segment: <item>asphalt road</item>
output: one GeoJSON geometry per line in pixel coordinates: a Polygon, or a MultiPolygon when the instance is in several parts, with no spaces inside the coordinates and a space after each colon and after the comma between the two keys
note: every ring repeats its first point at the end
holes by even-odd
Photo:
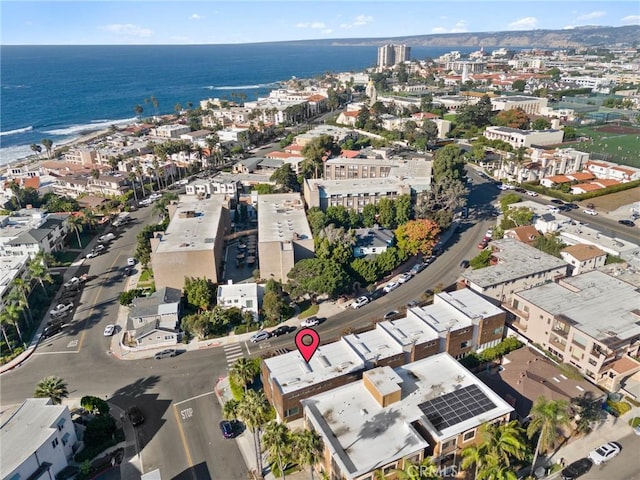
{"type": "MultiPolygon", "coordinates": [[[[600,465],[593,465],[589,472],[580,478],[586,480],[620,479],[629,480],[636,480],[640,479],[640,462],[638,458],[638,453],[640,450],[640,437],[630,433],[615,441],[622,446],[622,451],[618,456],[600,465]]],[[[603,439],[603,443],[611,440],[609,439],[603,439]]],[[[585,452],[586,457],[589,452],[585,452]]]]}

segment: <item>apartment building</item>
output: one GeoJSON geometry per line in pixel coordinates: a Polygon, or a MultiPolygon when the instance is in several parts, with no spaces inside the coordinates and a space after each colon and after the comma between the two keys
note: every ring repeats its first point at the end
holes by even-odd
{"type": "Polygon", "coordinates": [[[0,255],[0,310],[3,310],[7,302],[6,299],[11,292],[14,280],[18,278],[23,278],[27,270],[27,263],[29,259],[28,255],[12,256],[8,256],[0,255]]]}
{"type": "Polygon", "coordinates": [[[460,449],[481,443],[480,427],[487,423],[505,423],[510,417],[512,408],[447,353],[443,353],[399,367],[381,366],[363,373],[362,379],[308,398],[302,401],[306,426],[316,431],[322,437],[324,449],[320,463],[320,471],[329,478],[354,480],[371,479],[377,470],[386,475],[404,467],[407,462],[417,464],[429,454],[440,467],[458,464],[460,449]]]}
{"type": "Polygon", "coordinates": [[[89,174],[68,175],[60,177],[57,182],[53,187],[54,192],[59,195],[69,196],[75,198],[82,194],[90,194],[106,196],[118,196],[123,194],[130,190],[130,182],[125,174],[116,173],[109,175],[101,173],[96,178],[89,174]]]}
{"type": "Polygon", "coordinates": [[[640,169],[632,167],[619,165],[611,162],[599,161],[587,161],[585,166],[586,170],[593,174],[599,179],[615,180],[621,183],[625,183],[631,181],[640,180],[640,169]]]}
{"type": "Polygon", "coordinates": [[[562,279],[555,283],[550,283],[515,293],[509,303],[509,309],[517,316],[513,326],[523,335],[533,342],[537,343],[564,362],[570,363],[596,384],[611,391],[616,391],[624,379],[640,370],[640,362],[633,358],[640,356],[640,329],[638,309],[640,302],[640,293],[636,287],[600,271],[594,270],[580,275],[562,279]]]}
{"type": "Polygon", "coordinates": [[[76,431],[67,406],[53,404],[52,400],[47,398],[28,398],[18,408],[0,427],[0,478],[4,480],[53,478],[73,461],[73,456],[78,447],[76,431]]]}
{"type": "Polygon", "coordinates": [[[444,67],[445,71],[450,72],[454,72],[458,74],[465,72],[469,74],[476,74],[483,73],[486,68],[486,63],[481,61],[476,61],[462,60],[454,60],[448,61],[444,63],[444,67]]]}
{"type": "Polygon", "coordinates": [[[375,329],[357,334],[346,335],[338,341],[321,346],[309,363],[305,362],[299,352],[295,351],[267,359],[262,364],[262,378],[267,398],[274,407],[279,418],[283,420],[293,420],[301,416],[300,400],[351,382],[360,378],[363,371],[382,366],[396,367],[444,352],[460,359],[471,351],[480,351],[496,344],[502,339],[506,312],[466,288],[454,292],[436,294],[433,305],[408,309],[405,317],[378,323],[375,329]]]}
{"type": "Polygon", "coordinates": [[[262,286],[252,282],[248,283],[241,283],[233,284],[232,279],[226,284],[222,284],[217,287],[217,305],[226,308],[236,307],[244,312],[249,312],[253,315],[254,321],[258,321],[259,308],[264,291],[262,286]]]}
{"type": "Polygon", "coordinates": [[[214,178],[202,179],[196,179],[185,186],[185,194],[190,195],[206,196],[209,195],[224,195],[228,198],[238,201],[240,192],[242,191],[242,185],[240,181],[232,178],[226,178],[212,177],[214,178]]]}
{"type": "Polygon", "coordinates": [[[378,48],[378,58],[377,65],[379,69],[392,66],[403,63],[409,60],[410,58],[411,47],[404,45],[399,45],[387,44],[378,48]]]}
{"type": "Polygon", "coordinates": [[[69,213],[61,213],[49,214],[37,209],[23,209],[10,216],[0,216],[0,256],[11,256],[16,257],[27,255],[32,258],[40,251],[47,253],[61,249],[65,238],[69,232],[68,219],[69,213]]]}
{"type": "Polygon", "coordinates": [[[490,140],[501,140],[507,142],[515,148],[522,147],[530,147],[534,145],[544,146],[558,144],[562,142],[564,134],[564,130],[559,130],[551,129],[534,131],[524,130],[509,127],[495,126],[488,126],[483,135],[490,140]]]}
{"type": "Polygon", "coordinates": [[[218,284],[224,254],[224,236],[230,232],[231,220],[227,198],[218,194],[205,198],[182,195],[177,203],[168,206],[170,221],[165,232],[156,232],[151,240],[151,262],[154,274],[156,288],[167,286],[181,290],[184,286],[185,277],[206,278],[218,284]]]}
{"type": "Polygon", "coordinates": [[[519,108],[529,115],[541,115],[541,110],[547,107],[548,98],[540,97],[518,96],[502,96],[491,98],[491,102],[494,110],[499,111],[509,110],[519,108]]]}
{"type": "Polygon", "coordinates": [[[99,155],[97,150],[89,148],[72,148],[64,154],[64,161],[75,164],[86,165],[93,165],[98,163],[98,159],[99,155]]]}
{"type": "Polygon", "coordinates": [[[489,299],[508,304],[514,293],[553,281],[568,275],[569,265],[564,261],[514,239],[502,239],[491,242],[492,254],[493,259],[490,266],[476,270],[466,271],[462,274],[459,283],[465,286],[489,299]]]}
{"type": "Polygon", "coordinates": [[[170,124],[168,125],[163,125],[156,127],[153,131],[153,136],[169,139],[179,139],[181,135],[189,133],[191,130],[189,126],[185,125],[178,125],[170,124]]]}
{"type": "Polygon", "coordinates": [[[288,281],[287,275],[295,263],[302,259],[314,257],[314,243],[311,231],[306,216],[302,199],[299,194],[292,193],[290,194],[257,195],[258,226],[258,247],[260,276],[264,279],[273,279],[284,283],[288,281]]]}
{"type": "Polygon", "coordinates": [[[564,248],[560,253],[562,259],[569,263],[570,275],[576,275],[599,268],[605,265],[607,253],[593,245],[583,244],[575,244],[564,248]]]}

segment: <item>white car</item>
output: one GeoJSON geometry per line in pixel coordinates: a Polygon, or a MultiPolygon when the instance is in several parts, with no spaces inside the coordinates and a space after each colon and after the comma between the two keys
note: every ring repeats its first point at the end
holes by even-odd
{"type": "Polygon", "coordinates": [[[599,465],[613,458],[619,454],[621,450],[620,446],[613,442],[609,442],[597,448],[589,453],[588,458],[592,460],[595,465],[599,465]]]}
{"type": "Polygon", "coordinates": [[[68,302],[70,303],[62,304],[64,303],[59,304],[51,310],[49,311],[50,315],[54,316],[58,316],[67,312],[73,308],[74,307],[74,303],[72,302],[68,302]]]}
{"type": "Polygon", "coordinates": [[[270,338],[270,333],[266,331],[263,330],[253,335],[250,339],[251,343],[256,343],[267,339],[270,338]]]}
{"type": "Polygon", "coordinates": [[[320,322],[318,318],[314,316],[312,316],[301,321],[300,325],[302,326],[300,327],[311,327],[319,325],[320,322]]]}
{"type": "Polygon", "coordinates": [[[403,284],[407,282],[412,278],[412,274],[408,272],[405,272],[407,273],[403,273],[400,277],[398,277],[397,281],[399,284],[403,284]]]}
{"type": "Polygon", "coordinates": [[[538,193],[533,191],[526,191],[526,194],[532,197],[537,197],[538,195],[538,193]]]}
{"type": "Polygon", "coordinates": [[[131,257],[130,256],[127,260],[127,265],[130,266],[135,266],[136,262],[135,258],[131,257]]]}
{"type": "Polygon", "coordinates": [[[559,213],[560,211],[561,210],[557,207],[553,206],[548,206],[548,210],[552,213],[559,213]]]}
{"type": "Polygon", "coordinates": [[[499,187],[497,188],[504,191],[509,190],[508,186],[504,184],[500,184],[496,186],[499,187]]]}
{"type": "Polygon", "coordinates": [[[485,234],[485,237],[492,238],[493,231],[492,229],[488,229],[485,234]]]}
{"type": "Polygon", "coordinates": [[[585,209],[584,208],[583,213],[594,216],[598,215],[597,211],[596,211],[592,209],[585,209]]]}
{"type": "Polygon", "coordinates": [[[106,326],[104,330],[104,336],[108,337],[113,335],[115,330],[115,325],[111,324],[110,324],[106,326]]]}
{"type": "Polygon", "coordinates": [[[389,282],[383,289],[384,293],[388,293],[394,290],[400,286],[401,285],[397,282],[389,282]]]}
{"type": "Polygon", "coordinates": [[[369,298],[365,296],[359,296],[351,305],[352,309],[357,309],[369,303],[369,298]]]}
{"type": "Polygon", "coordinates": [[[67,288],[75,287],[79,286],[81,282],[79,278],[77,277],[72,277],[70,280],[64,283],[64,287],[67,288]]]}

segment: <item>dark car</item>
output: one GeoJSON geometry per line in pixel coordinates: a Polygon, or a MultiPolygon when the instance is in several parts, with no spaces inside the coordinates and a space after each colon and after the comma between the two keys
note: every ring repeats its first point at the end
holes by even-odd
{"type": "Polygon", "coordinates": [[[219,424],[223,437],[227,439],[230,439],[235,437],[235,430],[232,423],[228,421],[224,420],[219,424]]]}
{"type": "Polygon", "coordinates": [[[276,337],[287,334],[291,332],[291,327],[284,325],[282,325],[271,331],[271,335],[276,337]]]}
{"type": "Polygon", "coordinates": [[[563,201],[558,199],[553,199],[549,201],[552,201],[550,202],[555,204],[558,205],[565,205],[563,201]]]}
{"type": "Polygon", "coordinates": [[[634,227],[635,225],[635,223],[633,221],[624,219],[618,221],[619,224],[631,227],[634,227]]]}
{"type": "Polygon", "coordinates": [[[516,189],[515,187],[515,192],[520,193],[524,193],[527,191],[523,188],[517,187],[516,189]]]}
{"type": "Polygon", "coordinates": [[[468,268],[470,264],[471,263],[467,260],[462,260],[460,264],[460,267],[464,268],[468,268]]]}
{"type": "Polygon", "coordinates": [[[572,203],[569,203],[565,206],[572,210],[578,209],[580,207],[576,204],[572,203]]]}
{"type": "Polygon", "coordinates": [[[563,480],[573,480],[583,475],[589,471],[593,465],[592,461],[588,458],[582,458],[572,463],[562,470],[561,474],[563,480]]]}
{"type": "Polygon", "coordinates": [[[61,331],[62,331],[64,324],[63,322],[48,322],[42,333],[43,338],[47,338],[52,336],[61,331]]]}
{"type": "Polygon", "coordinates": [[[127,411],[127,415],[133,426],[136,426],[144,422],[144,417],[140,409],[136,406],[131,406],[127,411]]]}

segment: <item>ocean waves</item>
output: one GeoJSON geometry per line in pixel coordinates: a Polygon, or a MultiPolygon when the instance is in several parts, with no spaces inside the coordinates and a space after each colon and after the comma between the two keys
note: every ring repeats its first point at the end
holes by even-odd
{"type": "Polygon", "coordinates": [[[266,83],[250,85],[230,86],[211,86],[213,85],[202,87],[209,90],[248,90],[253,89],[268,88],[280,85],[278,82],[272,82],[270,83],[266,83]]]}
{"type": "Polygon", "coordinates": [[[27,127],[21,128],[7,131],[5,132],[0,132],[0,137],[28,132],[33,130],[33,126],[29,126],[27,127]]]}
{"type": "Polygon", "coordinates": [[[73,125],[67,127],[49,130],[45,130],[42,132],[49,135],[64,136],[74,135],[104,129],[109,127],[112,125],[120,125],[133,123],[137,121],[137,117],[130,117],[132,118],[113,120],[94,120],[87,124],[73,125]]]}

